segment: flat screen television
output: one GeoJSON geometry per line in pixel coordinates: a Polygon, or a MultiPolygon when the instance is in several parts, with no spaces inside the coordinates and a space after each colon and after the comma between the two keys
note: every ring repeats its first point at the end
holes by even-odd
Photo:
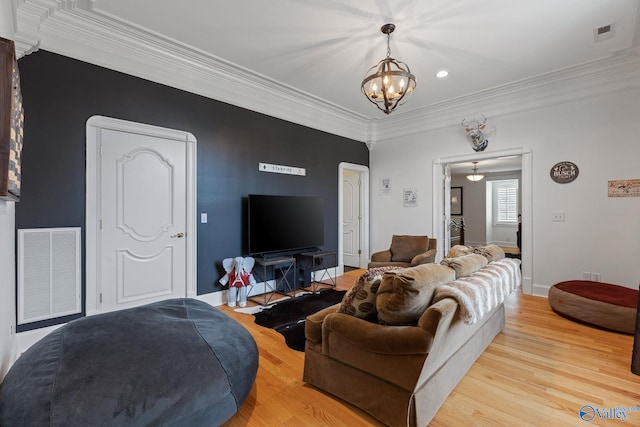
{"type": "Polygon", "coordinates": [[[323,199],[318,197],[260,195],[250,194],[248,198],[248,218],[247,237],[248,251],[251,255],[268,254],[314,248],[324,244],[324,218],[323,199]]]}

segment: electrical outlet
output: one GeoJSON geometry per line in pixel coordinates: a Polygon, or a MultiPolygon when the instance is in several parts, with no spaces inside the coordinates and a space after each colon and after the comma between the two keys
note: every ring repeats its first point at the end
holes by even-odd
{"type": "Polygon", "coordinates": [[[588,272],[582,272],[583,281],[584,280],[591,281],[592,273],[588,272]]]}
{"type": "Polygon", "coordinates": [[[591,273],[591,280],[597,282],[601,282],[601,274],[599,273],[591,273]]]}
{"type": "Polygon", "coordinates": [[[556,212],[552,212],[552,221],[555,222],[564,222],[565,220],[565,213],[560,211],[554,211],[556,212]]]}

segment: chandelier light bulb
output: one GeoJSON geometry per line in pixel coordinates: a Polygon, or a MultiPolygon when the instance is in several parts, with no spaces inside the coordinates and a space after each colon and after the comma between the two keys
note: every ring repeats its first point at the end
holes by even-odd
{"type": "Polygon", "coordinates": [[[387,34],[387,56],[377,64],[369,69],[361,84],[361,91],[366,96],[369,101],[386,114],[390,114],[397,106],[406,102],[416,86],[416,80],[406,64],[392,58],[389,45],[390,34],[394,31],[396,25],[388,23],[382,26],[381,30],[383,34],[387,34]],[[394,86],[400,89],[396,92],[394,86]],[[398,80],[394,85],[394,78],[398,80]]]}

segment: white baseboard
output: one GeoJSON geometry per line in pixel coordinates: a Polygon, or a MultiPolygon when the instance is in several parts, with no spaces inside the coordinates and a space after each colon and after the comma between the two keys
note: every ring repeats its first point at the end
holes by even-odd
{"type": "MultiPolygon", "coordinates": [[[[227,290],[194,296],[193,298],[203,301],[213,306],[217,306],[227,304],[227,290]]],[[[319,270],[312,273],[311,280],[319,280],[321,281],[334,280],[336,276],[343,273],[337,274],[343,270],[343,267],[335,267],[327,269],[323,277],[324,270],[319,270]]],[[[275,285],[273,280],[269,280],[267,286],[262,282],[257,283],[250,288],[248,296],[251,297],[262,295],[271,291],[275,285]]]]}
{"type": "Polygon", "coordinates": [[[65,324],[60,324],[53,326],[17,333],[13,342],[12,361],[13,362],[18,359],[20,355],[30,348],[30,347],[50,333],[62,326],[65,324]]]}
{"type": "Polygon", "coordinates": [[[207,303],[213,306],[217,306],[225,304],[227,303],[226,291],[221,291],[219,292],[214,292],[195,296],[194,299],[196,299],[207,303]]]}
{"type": "Polygon", "coordinates": [[[329,279],[335,279],[336,276],[343,274],[343,267],[332,267],[334,268],[329,268],[325,270],[318,270],[312,273],[311,277],[313,281],[314,280],[323,281],[329,279]],[[342,273],[338,274],[339,271],[342,271],[342,273]]]}
{"type": "Polygon", "coordinates": [[[547,298],[548,296],[549,290],[551,286],[550,285],[534,284],[533,283],[532,294],[532,295],[537,296],[543,297],[547,298]]]}
{"type": "MultiPolygon", "coordinates": [[[[227,294],[228,290],[224,289],[226,290],[206,294],[198,295],[194,297],[194,298],[205,302],[213,306],[217,306],[227,304],[227,294]]],[[[268,288],[264,282],[260,282],[250,287],[249,291],[248,296],[251,297],[264,294],[271,291],[271,290],[274,285],[273,281],[268,281],[268,288]]]]}

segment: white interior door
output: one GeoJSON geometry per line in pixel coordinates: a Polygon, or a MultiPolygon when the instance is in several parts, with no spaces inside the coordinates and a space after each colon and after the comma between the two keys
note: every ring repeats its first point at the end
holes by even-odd
{"type": "Polygon", "coordinates": [[[360,179],[360,173],[353,171],[345,170],[343,174],[343,261],[344,265],[354,267],[360,267],[361,247],[361,240],[360,236],[361,222],[360,179]]]}
{"type": "Polygon", "coordinates": [[[444,235],[444,250],[443,256],[445,256],[449,251],[451,247],[451,179],[451,173],[449,165],[444,166],[444,178],[443,183],[444,201],[443,210],[444,214],[443,217],[444,225],[443,223],[444,235]]]}
{"type": "Polygon", "coordinates": [[[186,191],[186,142],[160,137],[103,128],[101,133],[98,211],[100,220],[99,231],[98,279],[99,305],[98,312],[111,311],[175,297],[186,297],[186,191]]]}

